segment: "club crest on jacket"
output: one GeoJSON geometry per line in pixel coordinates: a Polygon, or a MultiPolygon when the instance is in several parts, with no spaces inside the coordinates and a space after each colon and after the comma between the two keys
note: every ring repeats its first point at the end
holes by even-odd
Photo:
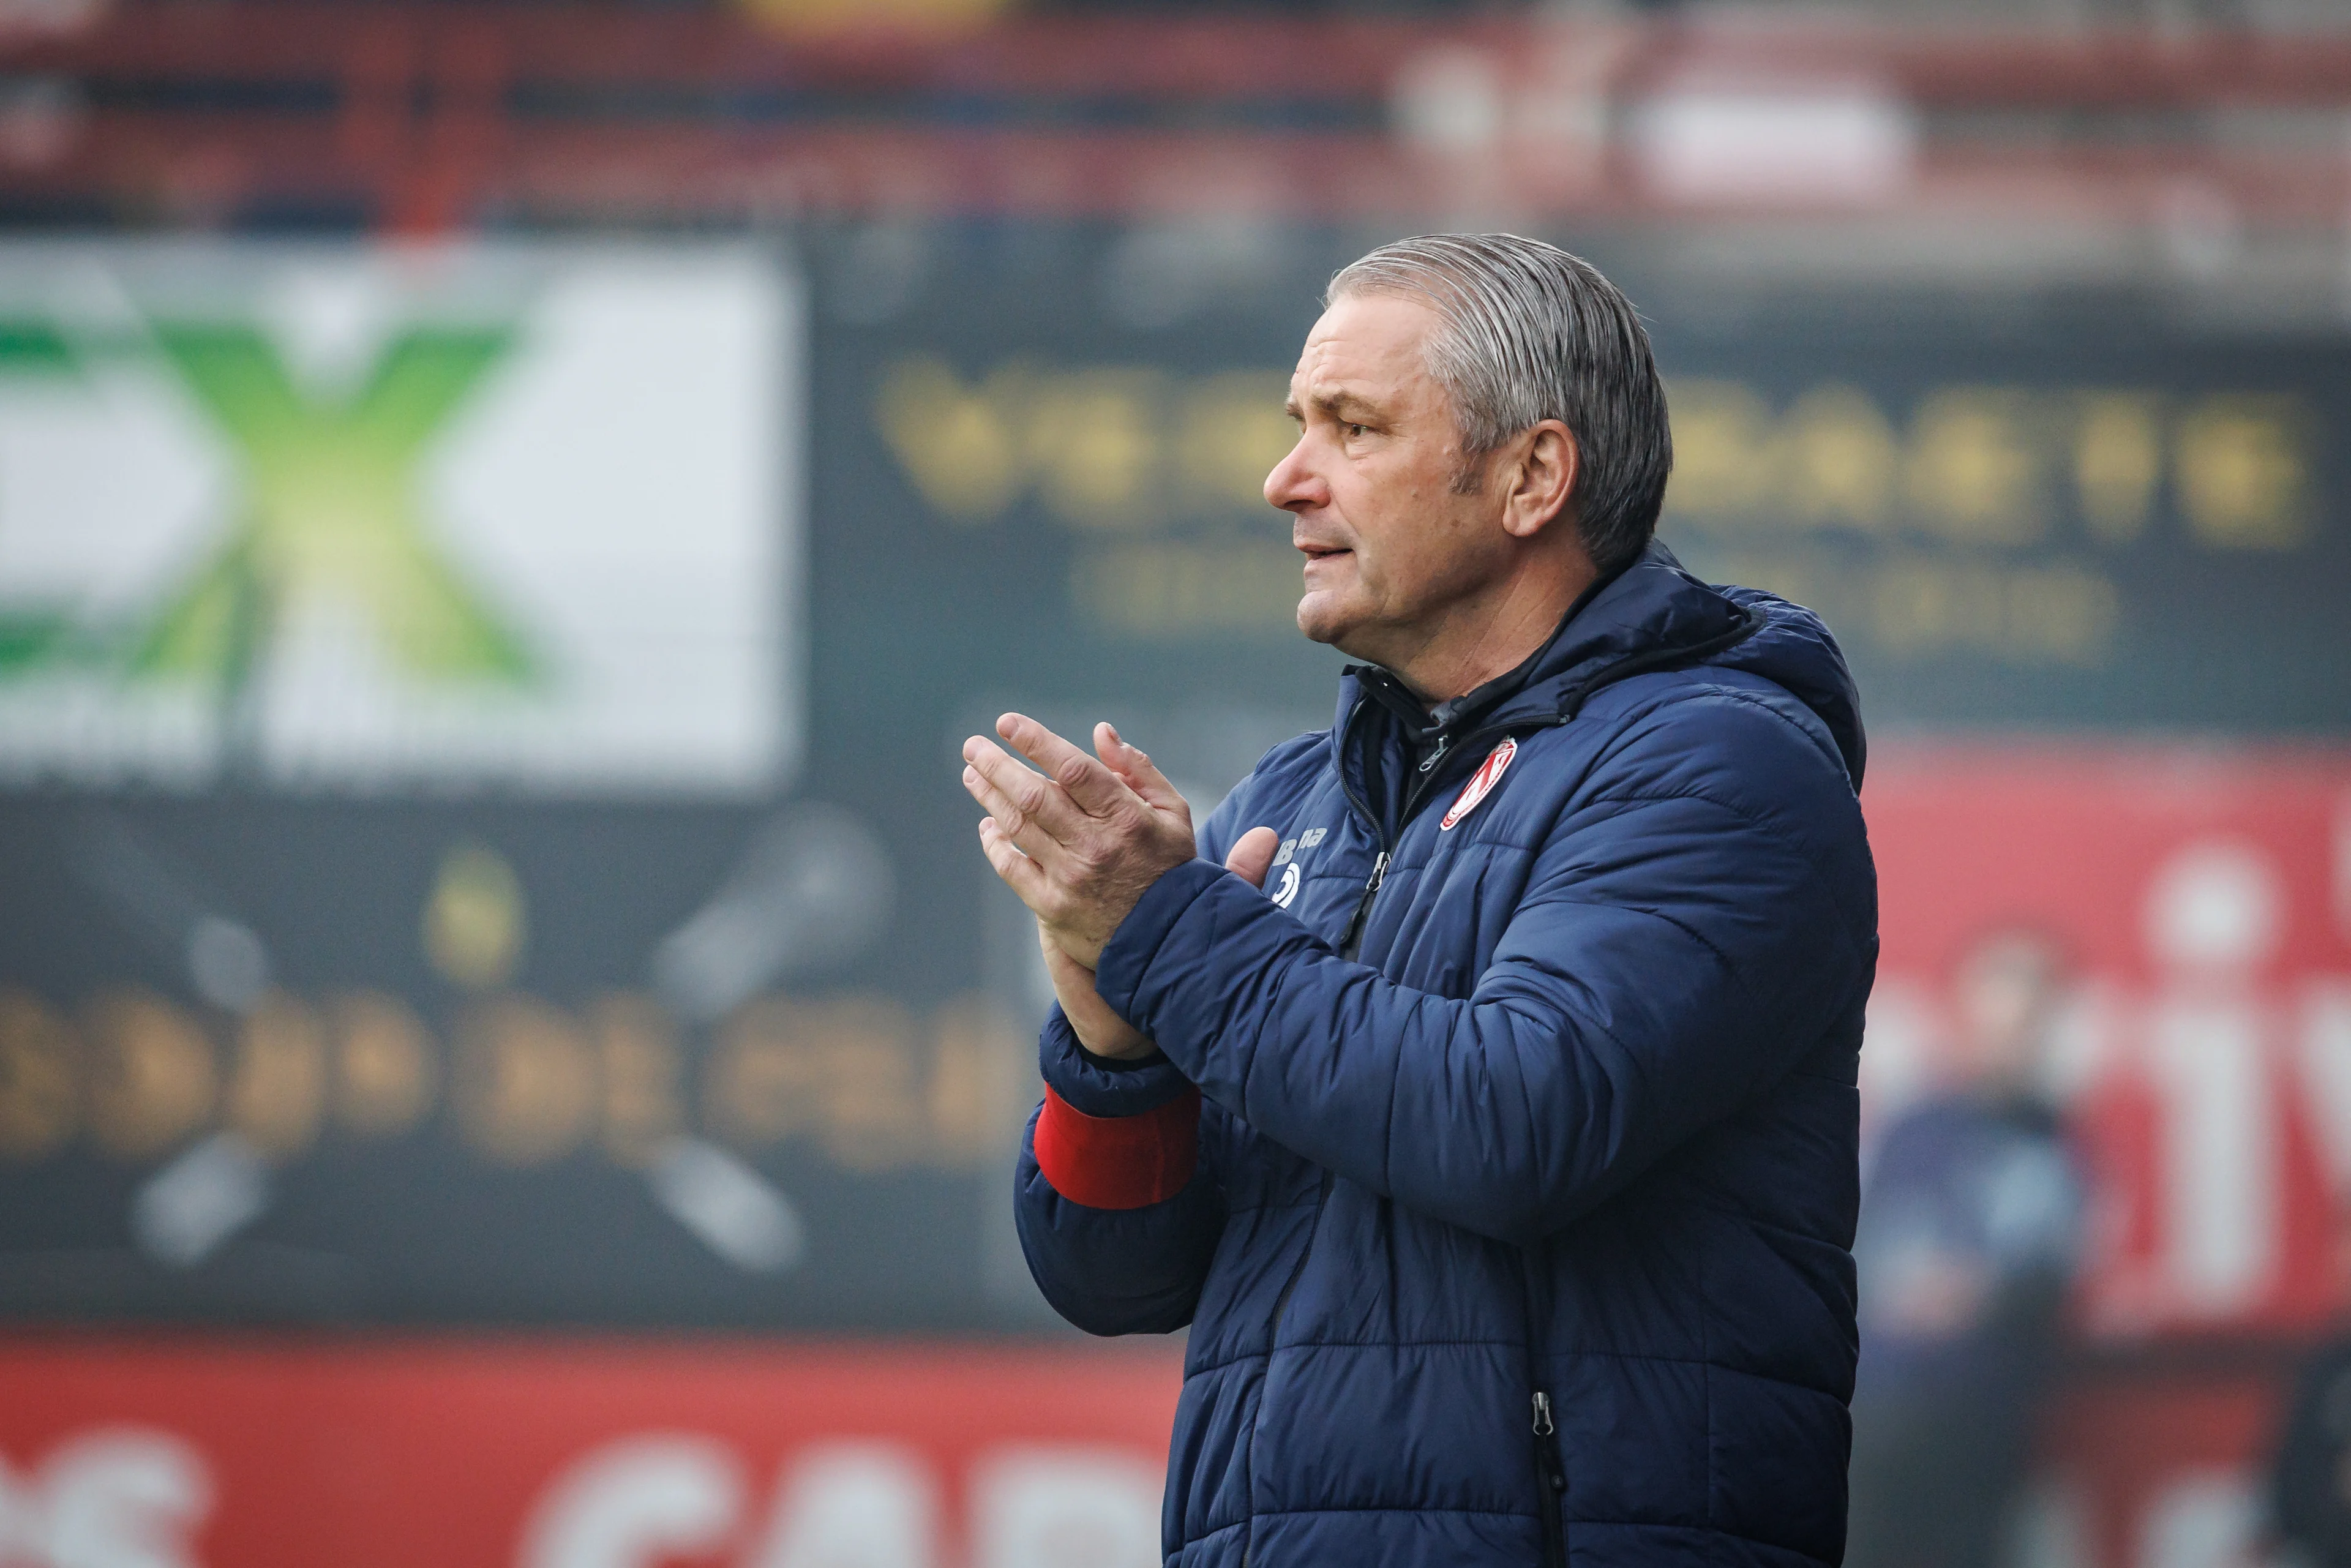
{"type": "Polygon", "coordinates": [[[1506,737],[1482,761],[1440,822],[1440,831],[1448,831],[1478,806],[1498,783],[1516,754],[1517,741],[1506,737]]]}

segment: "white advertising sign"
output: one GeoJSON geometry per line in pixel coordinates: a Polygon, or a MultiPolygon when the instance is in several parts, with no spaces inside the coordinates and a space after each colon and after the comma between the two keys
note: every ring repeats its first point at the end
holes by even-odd
{"type": "Polygon", "coordinates": [[[195,788],[224,779],[332,791],[493,787],[568,794],[742,795],[778,787],[795,764],[799,727],[798,448],[804,364],[799,285],[771,256],[738,246],[174,245],[0,245],[0,782],[195,788]]]}

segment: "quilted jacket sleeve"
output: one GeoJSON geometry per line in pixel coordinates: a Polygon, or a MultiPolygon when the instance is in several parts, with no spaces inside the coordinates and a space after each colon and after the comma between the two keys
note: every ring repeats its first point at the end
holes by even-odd
{"type": "Polygon", "coordinates": [[[1151,888],[1103,952],[1099,982],[1106,1001],[1153,1038],[1186,1078],[1267,1137],[1421,1212],[1502,1240],[1532,1241],[1564,1227],[1698,1130],[1729,1115],[1794,1065],[1865,991],[1875,959],[1875,897],[1857,804],[1826,741],[1739,692],[1715,691],[1632,718],[1538,849],[1531,879],[1469,998],[1416,992],[1345,958],[1239,880],[1203,862],[1176,869],[1151,888]]]}
{"type": "MultiPolygon", "coordinates": [[[[1058,1006],[1047,1020],[1040,1040],[1040,1069],[1050,1098],[1029,1119],[1016,1175],[1016,1223],[1030,1273],[1055,1311],[1076,1326],[1099,1334],[1171,1332],[1190,1322],[1226,1215],[1217,1182],[1196,1160],[1197,1090],[1164,1054],[1134,1063],[1106,1063],[1084,1051],[1058,1006]],[[1045,1172],[1050,1163],[1071,1192],[1061,1192],[1045,1172]],[[1047,1144],[1047,1158],[1040,1160],[1040,1133],[1047,1144]]],[[[1202,852],[1221,859],[1240,801],[1232,800],[1200,831],[1202,852]]]]}
{"type": "MultiPolygon", "coordinates": [[[[1016,1174],[1016,1223],[1030,1273],[1051,1306],[1069,1322],[1095,1334],[1171,1332],[1189,1323],[1224,1222],[1223,1200],[1210,1174],[1189,1166],[1173,1193],[1138,1192],[1139,1203],[1112,1197],[1118,1207],[1099,1207],[1064,1195],[1047,1178],[1038,1155],[1040,1121],[1050,1112],[1050,1103],[1030,1117],[1016,1174]]],[[[1123,1129],[1159,1122],[1160,1141],[1196,1136],[1189,1121],[1169,1116],[1197,1097],[1164,1062],[1124,1072],[1105,1069],[1088,1061],[1057,1008],[1045,1029],[1043,1047],[1049,1087],[1061,1103],[1060,1113],[1107,1125],[1113,1138],[1123,1129]]],[[[1118,1162],[1123,1150],[1097,1150],[1094,1160],[1118,1162]]]]}

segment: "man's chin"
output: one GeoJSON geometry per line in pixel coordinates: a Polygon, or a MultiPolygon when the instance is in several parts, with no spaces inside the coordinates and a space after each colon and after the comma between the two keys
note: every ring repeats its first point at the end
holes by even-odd
{"type": "Polygon", "coordinates": [[[1309,591],[1301,598],[1297,608],[1296,620],[1299,629],[1309,640],[1324,644],[1336,644],[1353,627],[1360,617],[1348,612],[1347,607],[1338,601],[1339,595],[1325,591],[1309,591]]]}
{"type": "Polygon", "coordinates": [[[1376,663],[1382,662],[1365,643],[1378,645],[1376,616],[1361,602],[1336,592],[1310,591],[1300,600],[1296,619],[1301,632],[1311,642],[1330,646],[1349,656],[1376,663]]]}

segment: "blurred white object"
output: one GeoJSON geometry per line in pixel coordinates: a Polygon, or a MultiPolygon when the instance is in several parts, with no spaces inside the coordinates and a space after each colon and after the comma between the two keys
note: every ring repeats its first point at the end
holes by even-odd
{"type": "Polygon", "coordinates": [[[1891,93],[1866,82],[1808,84],[1692,80],[1664,88],[1633,110],[1629,122],[1630,145],[1645,182],[1664,201],[1698,204],[1766,204],[1786,202],[1869,203],[1899,194],[1913,179],[1920,137],[1916,113],[1891,93]]]}
{"type": "Polygon", "coordinates": [[[1003,1449],[976,1466],[972,1482],[973,1568],[1149,1568],[1160,1562],[1160,1516],[1165,1478],[1161,1469],[1122,1448],[1040,1447],[1003,1449]]]}
{"type": "Polygon", "coordinates": [[[711,901],[663,942],[653,958],[653,980],[664,1002],[688,1020],[711,1022],[778,978],[810,975],[852,958],[883,931],[893,909],[894,885],[890,859],[880,841],[856,817],[838,807],[810,802],[791,808],[761,831],[711,901]]]}
{"type": "Polygon", "coordinates": [[[730,1449],[715,1440],[696,1436],[657,1434],[622,1439],[598,1449],[566,1471],[544,1496],[526,1528],[519,1568],[641,1568],[681,1555],[699,1555],[722,1546],[732,1533],[742,1511],[745,1488],[738,1463],[730,1449]]]}
{"type": "Polygon", "coordinates": [[[230,1012],[246,1012],[258,1000],[269,983],[270,968],[266,948],[251,928],[222,915],[205,915],[190,928],[186,945],[186,964],[193,984],[205,1000],[230,1012]]]}
{"type": "Polygon", "coordinates": [[[131,1218],[131,1232],[140,1249],[156,1261],[180,1268],[194,1267],[266,1209],[270,1197],[268,1170],[261,1156],[235,1134],[216,1134],[195,1144],[152,1176],[134,1195],[131,1218]]]}
{"type": "Polygon", "coordinates": [[[2223,1568],[2249,1562],[2260,1533],[2262,1509],[2260,1491],[2252,1477],[2238,1469],[2213,1467],[2179,1471],[2145,1507],[2138,1562],[2140,1568],[2223,1568]]]}
{"type": "Polygon", "coordinates": [[[771,1516],[763,1543],[745,1559],[745,1568],[935,1568],[938,1531],[937,1489],[929,1465],[897,1443],[828,1443],[807,1450],[779,1476],[771,1516]]]}
{"type": "Polygon", "coordinates": [[[647,1174],[654,1194],[663,1207],[719,1256],[742,1270],[756,1273],[778,1273],[795,1266],[805,1251],[805,1227],[788,1198],[745,1163],[725,1150],[700,1139],[680,1138],[669,1142],[655,1157],[647,1174]]]}
{"type": "Polygon", "coordinates": [[[1500,74],[1488,52],[1464,45],[1430,49],[1414,57],[1399,73],[1393,89],[1390,111],[1396,131],[1406,141],[1442,153],[1458,154],[1479,152],[1494,144],[1503,130],[1507,111],[1500,74]]]}
{"type": "Polygon", "coordinates": [[[200,1456],[177,1438],[162,1433],[124,1427],[102,1428],[77,1436],[54,1451],[35,1476],[16,1477],[0,1460],[0,1562],[24,1568],[196,1568],[192,1539],[214,1501],[212,1479],[200,1456]]]}
{"type": "Polygon", "coordinates": [[[2211,838],[2186,846],[2166,862],[2152,882],[2145,907],[2146,932],[2150,952],[2162,964],[2201,976],[2241,977],[2271,958],[2283,935],[2283,892],[2267,852],[2252,843],[2211,838]]]}

